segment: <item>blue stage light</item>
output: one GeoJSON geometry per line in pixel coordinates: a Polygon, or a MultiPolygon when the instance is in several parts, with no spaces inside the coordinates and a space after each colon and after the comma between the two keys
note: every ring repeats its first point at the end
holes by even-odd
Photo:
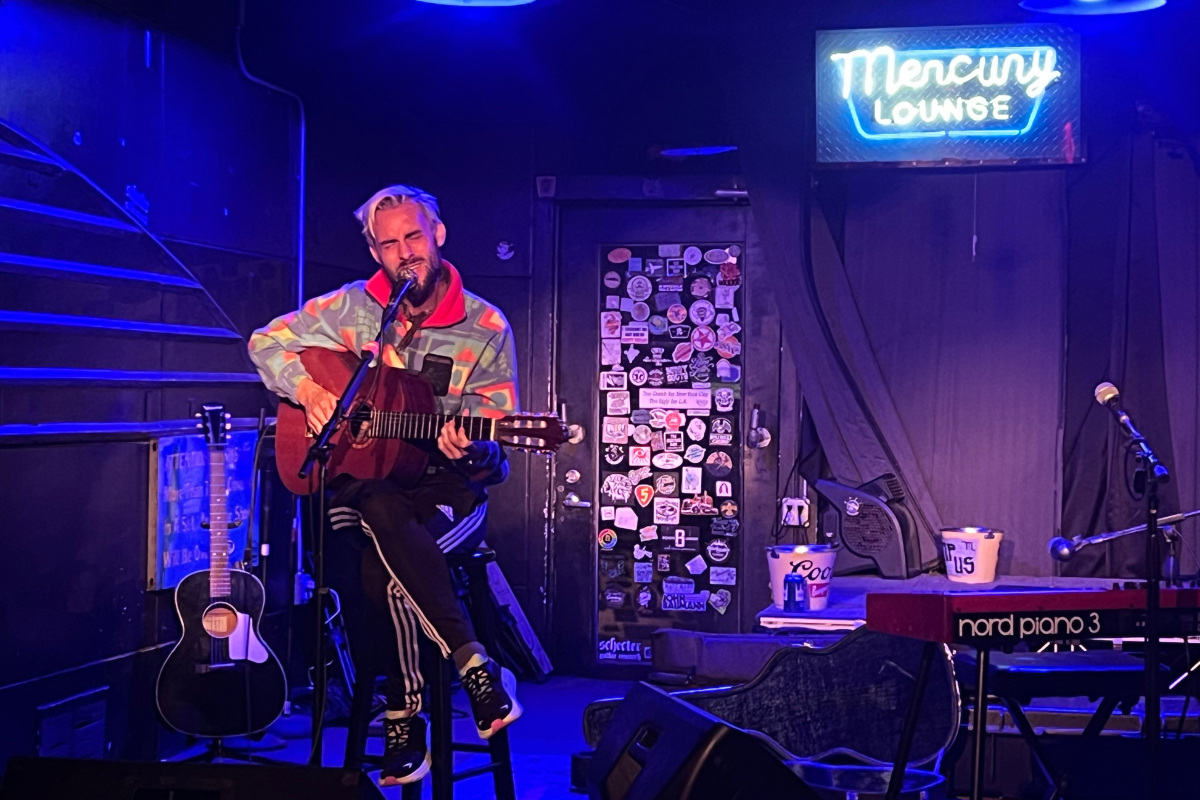
{"type": "Polygon", "coordinates": [[[737,150],[737,146],[705,146],[703,147],[662,149],[659,154],[668,157],[678,157],[701,156],[714,155],[737,150]]]}
{"type": "Polygon", "coordinates": [[[535,0],[417,0],[421,2],[438,5],[465,7],[505,7],[526,5],[535,2],[535,0]]]}
{"type": "Polygon", "coordinates": [[[1129,13],[1153,9],[1165,5],[1166,0],[1023,0],[1019,5],[1026,10],[1045,13],[1077,15],[1095,15],[1129,13]]]}

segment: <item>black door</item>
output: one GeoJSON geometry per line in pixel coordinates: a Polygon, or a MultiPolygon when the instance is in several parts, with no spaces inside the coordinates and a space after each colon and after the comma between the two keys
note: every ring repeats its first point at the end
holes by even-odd
{"type": "Polygon", "coordinates": [[[745,292],[749,211],[745,206],[698,205],[653,207],[571,206],[560,208],[556,361],[557,395],[571,422],[584,426],[584,440],[555,459],[552,606],[556,666],[567,671],[617,677],[649,664],[648,636],[660,627],[730,632],[739,630],[743,486],[743,345],[746,341],[745,292]]]}

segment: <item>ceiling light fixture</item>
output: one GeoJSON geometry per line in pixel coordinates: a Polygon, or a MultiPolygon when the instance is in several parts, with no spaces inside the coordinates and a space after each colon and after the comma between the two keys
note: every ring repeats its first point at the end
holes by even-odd
{"type": "Polygon", "coordinates": [[[1023,0],[1019,5],[1026,10],[1045,13],[1072,15],[1099,15],[1138,12],[1165,6],[1166,0],[1023,0]]]}

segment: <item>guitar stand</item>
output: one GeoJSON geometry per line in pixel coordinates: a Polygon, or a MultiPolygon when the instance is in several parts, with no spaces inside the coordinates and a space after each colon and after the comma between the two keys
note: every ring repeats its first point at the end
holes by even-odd
{"type": "Polygon", "coordinates": [[[249,737],[240,736],[227,739],[219,738],[205,740],[204,749],[199,753],[184,752],[189,754],[170,758],[163,760],[172,763],[260,764],[280,764],[289,765],[295,762],[263,757],[253,754],[255,750],[270,752],[284,749],[288,746],[283,740],[269,733],[263,735],[258,742],[249,737]],[[263,746],[253,747],[261,742],[263,746]],[[238,744],[230,745],[231,741],[238,744]]]}

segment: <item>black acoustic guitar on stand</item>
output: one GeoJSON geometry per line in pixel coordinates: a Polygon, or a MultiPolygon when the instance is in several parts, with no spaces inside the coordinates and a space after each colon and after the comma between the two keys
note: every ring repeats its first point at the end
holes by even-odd
{"type": "Polygon", "coordinates": [[[280,662],[259,636],[258,627],[264,607],[265,591],[261,582],[250,573],[230,567],[229,519],[226,506],[225,451],[228,414],[220,404],[206,404],[198,418],[206,439],[210,465],[209,494],[209,569],[189,574],[176,586],[176,606],[184,634],[163,665],[157,684],[157,705],[165,723],[178,731],[195,736],[218,739],[252,734],[263,730],[282,714],[287,694],[286,677],[280,662]]]}

